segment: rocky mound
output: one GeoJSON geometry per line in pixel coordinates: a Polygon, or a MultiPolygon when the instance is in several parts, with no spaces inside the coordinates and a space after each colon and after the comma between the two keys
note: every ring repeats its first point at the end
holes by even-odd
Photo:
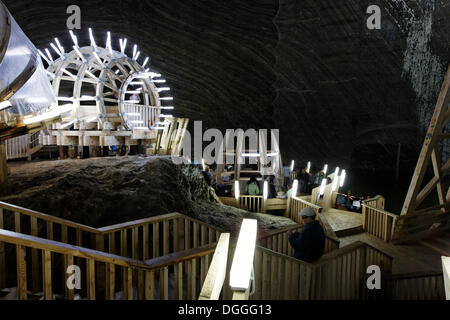
{"type": "Polygon", "coordinates": [[[256,214],[223,205],[215,195],[213,189],[207,186],[199,169],[190,165],[174,165],[169,157],[154,157],[131,156],[112,158],[94,158],[82,160],[73,159],[56,161],[11,163],[11,173],[8,184],[0,189],[0,200],[95,227],[100,227],[172,212],[179,212],[220,228],[234,234],[238,232],[241,220],[245,217],[257,219],[261,232],[286,226],[293,223],[290,219],[266,214],[256,214]]]}

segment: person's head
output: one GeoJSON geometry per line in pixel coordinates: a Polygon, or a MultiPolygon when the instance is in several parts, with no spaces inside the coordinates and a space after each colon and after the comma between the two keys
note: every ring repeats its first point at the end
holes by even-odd
{"type": "Polygon", "coordinates": [[[302,173],[306,173],[306,169],[304,168],[302,168],[301,171],[302,173]]]}
{"type": "Polygon", "coordinates": [[[275,177],[271,176],[269,178],[269,183],[274,183],[274,178],[275,177]]]}
{"type": "Polygon", "coordinates": [[[322,172],[321,170],[319,173],[319,176],[323,176],[324,174],[323,170],[322,172]]]}
{"type": "Polygon", "coordinates": [[[316,216],[314,209],[307,207],[308,208],[304,208],[299,212],[299,216],[301,217],[303,223],[306,224],[314,221],[316,216]]]}
{"type": "Polygon", "coordinates": [[[250,179],[250,183],[256,183],[257,181],[255,177],[253,175],[250,179]]]}
{"type": "Polygon", "coordinates": [[[205,166],[205,172],[209,172],[210,170],[208,166],[205,166]]]}

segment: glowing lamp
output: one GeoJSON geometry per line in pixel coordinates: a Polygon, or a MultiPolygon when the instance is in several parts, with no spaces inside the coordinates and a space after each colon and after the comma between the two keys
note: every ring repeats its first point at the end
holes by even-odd
{"type": "Polygon", "coordinates": [[[298,181],[296,178],[293,182],[292,191],[291,197],[296,197],[298,189],[298,181]]]}
{"type": "Polygon", "coordinates": [[[239,182],[237,179],[235,182],[235,197],[238,201],[240,194],[239,186],[239,182]]]}
{"type": "Polygon", "coordinates": [[[257,221],[253,219],[244,219],[242,223],[231,268],[230,273],[230,287],[235,291],[245,291],[249,289],[251,275],[253,266],[257,229],[257,221]]]}
{"type": "Polygon", "coordinates": [[[343,186],[345,182],[346,175],[346,171],[344,170],[343,170],[340,177],[340,187],[344,187],[343,186]]]}

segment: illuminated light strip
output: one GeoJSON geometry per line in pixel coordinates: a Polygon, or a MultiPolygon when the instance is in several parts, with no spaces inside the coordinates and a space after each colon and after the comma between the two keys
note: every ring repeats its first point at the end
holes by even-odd
{"type": "Polygon", "coordinates": [[[322,196],[324,194],[326,185],[327,183],[327,179],[323,179],[321,183],[321,185],[319,191],[319,196],[322,196]]]}
{"type": "Polygon", "coordinates": [[[164,98],[159,98],[160,101],[172,101],[173,99],[173,97],[162,97],[164,98]]]}
{"type": "Polygon", "coordinates": [[[58,38],[55,37],[54,39],[59,49],[63,54],[65,53],[65,49],[64,48],[60,43],[58,39],[58,38]]]}
{"type": "Polygon", "coordinates": [[[306,172],[309,173],[310,173],[311,163],[312,162],[308,162],[307,165],[306,172]]]}
{"type": "Polygon", "coordinates": [[[239,181],[237,180],[235,180],[235,188],[234,188],[235,190],[234,191],[236,200],[238,200],[240,196],[239,181]]]}
{"type": "Polygon", "coordinates": [[[296,178],[293,183],[292,190],[292,192],[291,197],[295,197],[297,196],[298,186],[298,181],[296,178]]]}
{"type": "Polygon", "coordinates": [[[93,35],[92,29],[90,27],[89,29],[89,35],[91,43],[91,47],[92,45],[96,51],[97,49],[97,47],[94,36],[93,35]]]}
{"type": "Polygon", "coordinates": [[[3,110],[5,110],[13,106],[12,105],[10,102],[11,101],[2,101],[4,102],[0,102],[0,111],[3,110]]]}
{"type": "Polygon", "coordinates": [[[328,165],[326,163],[323,170],[325,176],[326,174],[328,169],[328,165]]]}
{"type": "Polygon", "coordinates": [[[109,49],[111,55],[113,54],[112,47],[111,39],[111,35],[109,31],[108,30],[107,35],[106,48],[109,49]]]}
{"type": "Polygon", "coordinates": [[[293,159],[291,162],[291,167],[290,168],[292,172],[294,169],[294,165],[295,163],[293,159]]]}
{"type": "Polygon", "coordinates": [[[125,100],[124,103],[134,104],[138,104],[141,102],[138,100],[125,100]]]}
{"type": "Polygon", "coordinates": [[[127,44],[127,38],[123,39],[125,40],[121,39],[119,40],[120,44],[120,47],[122,55],[125,55],[125,51],[127,44]]]}
{"type": "Polygon", "coordinates": [[[138,51],[136,55],[133,59],[136,61],[139,57],[140,55],[140,51],[138,51]]]}
{"type": "Polygon", "coordinates": [[[149,128],[147,127],[136,127],[133,129],[140,130],[149,130],[149,128]]]}
{"type": "Polygon", "coordinates": [[[61,51],[52,43],[50,45],[55,52],[61,57],[63,57],[63,55],[61,51]]]}
{"type": "Polygon", "coordinates": [[[344,187],[343,186],[345,182],[346,174],[346,170],[343,170],[341,174],[340,181],[340,187],[344,187]]]}
{"type": "Polygon", "coordinates": [[[241,157],[242,156],[243,157],[260,157],[260,153],[242,153],[241,157]]]}
{"type": "Polygon", "coordinates": [[[97,53],[95,51],[93,54],[96,59],[103,68],[105,68],[104,64],[101,60],[97,53]]]}
{"type": "Polygon", "coordinates": [[[173,115],[160,114],[159,117],[164,118],[173,118],[173,115]]]}
{"type": "Polygon", "coordinates": [[[142,124],[145,122],[141,120],[133,120],[129,122],[132,122],[130,123],[142,124]]]}
{"type": "Polygon", "coordinates": [[[268,196],[268,181],[264,181],[263,190],[263,196],[264,200],[267,200],[268,196]]]}
{"type": "Polygon", "coordinates": [[[54,61],[51,55],[49,50],[46,48],[45,51],[47,55],[51,62],[52,61],[53,62],[54,61]]]}
{"type": "Polygon", "coordinates": [[[52,62],[46,57],[42,51],[38,49],[38,52],[43,59],[50,65],[54,64],[52,63],[54,62],[52,62]]]}
{"type": "Polygon", "coordinates": [[[78,41],[77,37],[73,32],[72,30],[69,30],[70,35],[74,44],[74,45],[78,47],[79,45],[78,46],[78,41]]]}
{"type": "Polygon", "coordinates": [[[230,272],[230,287],[235,291],[245,291],[249,289],[251,276],[254,260],[254,256],[256,243],[257,227],[257,220],[251,219],[244,219],[242,223],[230,272]]]}
{"type": "Polygon", "coordinates": [[[133,48],[133,59],[136,55],[137,51],[137,45],[135,44],[133,48]]]}
{"type": "Polygon", "coordinates": [[[340,177],[338,176],[340,168],[338,166],[335,170],[334,175],[332,186],[332,192],[336,191],[336,189],[337,189],[340,177]]]}
{"type": "Polygon", "coordinates": [[[157,88],[158,93],[159,92],[170,91],[170,88],[168,87],[163,87],[161,88],[157,88]]]}
{"type": "Polygon", "coordinates": [[[79,50],[76,46],[73,46],[73,48],[84,64],[85,63],[87,62],[86,60],[79,50]]]}
{"type": "Polygon", "coordinates": [[[129,85],[142,85],[145,83],[141,81],[142,82],[130,82],[129,85]]]}
{"type": "MultiPolygon", "coordinates": [[[[173,106],[169,106],[165,107],[161,106],[160,108],[159,106],[159,109],[166,110],[172,110],[175,108],[173,106]]],[[[158,108],[157,106],[156,108],[158,108]]]]}
{"type": "Polygon", "coordinates": [[[164,79],[158,79],[156,80],[151,80],[151,82],[156,83],[166,83],[166,80],[164,79]]]}
{"type": "Polygon", "coordinates": [[[279,154],[277,153],[268,153],[267,156],[271,157],[276,156],[279,154]]]}
{"type": "Polygon", "coordinates": [[[142,66],[144,69],[149,60],[149,57],[147,57],[144,61],[144,62],[142,66]]]}
{"type": "Polygon", "coordinates": [[[204,172],[206,168],[206,166],[205,161],[206,160],[202,159],[202,168],[204,172]]]}

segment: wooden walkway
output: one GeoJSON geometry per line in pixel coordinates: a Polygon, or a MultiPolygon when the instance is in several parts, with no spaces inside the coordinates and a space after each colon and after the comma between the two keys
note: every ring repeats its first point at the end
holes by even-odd
{"type": "Polygon", "coordinates": [[[362,214],[354,212],[330,208],[327,212],[323,212],[327,220],[335,232],[343,231],[344,230],[362,227],[362,214]]]}

